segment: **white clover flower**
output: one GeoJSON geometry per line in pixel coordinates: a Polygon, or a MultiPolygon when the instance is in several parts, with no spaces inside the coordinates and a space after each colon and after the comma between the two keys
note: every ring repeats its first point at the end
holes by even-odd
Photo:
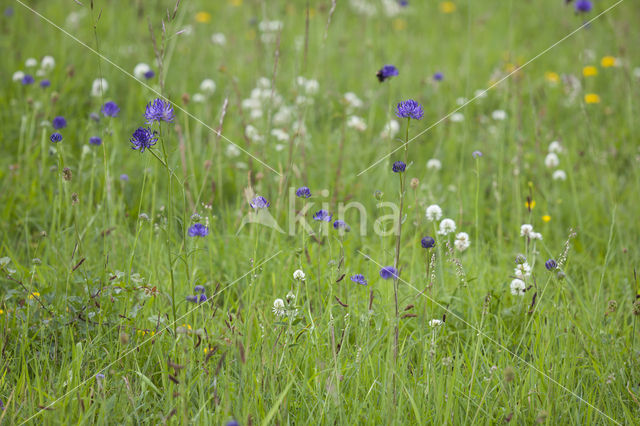
{"type": "Polygon", "coordinates": [[[479,89],[474,92],[474,98],[486,98],[487,96],[487,90],[483,89],[479,89]]]}
{"type": "Polygon", "coordinates": [[[45,71],[49,71],[53,69],[55,66],[55,60],[53,56],[48,55],[43,57],[40,64],[40,68],[45,71]]]}
{"type": "Polygon", "coordinates": [[[205,79],[201,82],[200,86],[200,90],[206,94],[210,95],[214,93],[216,89],[216,83],[211,79],[205,79]]]}
{"type": "Polygon", "coordinates": [[[283,300],[278,298],[274,300],[272,311],[276,316],[280,317],[284,316],[286,312],[285,307],[284,301],[283,300]]]}
{"type": "Polygon", "coordinates": [[[400,126],[397,120],[392,119],[384,126],[382,131],[380,135],[381,138],[386,139],[390,138],[394,138],[397,134],[399,132],[400,126]]]}
{"type": "Polygon", "coordinates": [[[558,166],[559,164],[559,159],[556,153],[552,152],[549,152],[545,158],[544,162],[547,168],[554,168],[558,166]]]}
{"type": "Polygon", "coordinates": [[[281,144],[276,144],[275,146],[274,144],[274,149],[278,152],[279,152],[283,151],[286,147],[285,145],[281,144]]]}
{"type": "Polygon", "coordinates": [[[467,101],[467,99],[463,97],[459,97],[456,99],[456,103],[459,107],[460,106],[464,105],[467,101]]]}
{"type": "Polygon", "coordinates": [[[464,115],[461,113],[457,112],[450,115],[449,119],[452,122],[460,122],[464,121],[464,115]]]}
{"type": "Polygon", "coordinates": [[[563,152],[563,148],[559,141],[553,141],[549,144],[548,149],[548,150],[550,153],[554,153],[559,154],[563,152]]]}
{"type": "Polygon", "coordinates": [[[269,89],[271,89],[271,80],[265,77],[260,77],[257,82],[257,88],[264,90],[269,89]]]}
{"type": "Polygon", "coordinates": [[[522,226],[521,224],[520,235],[521,236],[531,237],[530,236],[530,235],[533,231],[533,226],[529,224],[523,224],[522,226]]]}
{"type": "Polygon", "coordinates": [[[212,43],[217,45],[222,46],[226,45],[226,38],[225,34],[221,33],[216,33],[212,34],[211,39],[212,43]]]}
{"type": "Polygon", "coordinates": [[[46,71],[42,69],[38,69],[36,72],[36,76],[39,77],[43,77],[45,76],[47,72],[46,71]]]}
{"type": "Polygon", "coordinates": [[[542,234],[537,232],[533,232],[530,234],[530,238],[533,240],[542,240],[542,234]]]}
{"type": "Polygon", "coordinates": [[[255,120],[260,118],[263,116],[263,112],[262,109],[252,109],[250,112],[250,118],[255,120]]]}
{"type": "Polygon", "coordinates": [[[205,102],[206,98],[202,93],[196,93],[192,96],[191,100],[195,103],[201,103],[205,102]]]}
{"type": "Polygon", "coordinates": [[[134,67],[133,74],[135,78],[141,80],[145,78],[145,74],[150,71],[151,71],[151,67],[148,64],[144,63],[139,63],[134,67]]]}
{"type": "Polygon", "coordinates": [[[442,166],[440,160],[436,159],[437,158],[433,158],[429,160],[428,160],[426,164],[427,169],[432,170],[438,171],[441,170],[442,166]]]}
{"type": "Polygon", "coordinates": [[[438,319],[433,319],[428,322],[429,326],[433,328],[437,327],[443,324],[442,320],[438,319]]]}
{"type": "Polygon", "coordinates": [[[347,105],[347,110],[350,111],[354,109],[358,109],[362,107],[363,106],[363,102],[355,93],[351,92],[348,92],[344,94],[344,100],[347,105]]]}
{"type": "Polygon", "coordinates": [[[293,277],[295,280],[304,281],[306,277],[305,273],[300,269],[299,269],[295,271],[294,270],[293,277]]]}
{"type": "Polygon", "coordinates": [[[278,141],[282,142],[286,142],[289,141],[289,134],[284,131],[284,130],[277,128],[273,129],[272,128],[271,135],[274,136],[278,141]]]}
{"type": "Polygon", "coordinates": [[[105,78],[99,78],[94,80],[92,84],[91,95],[95,97],[98,97],[105,94],[104,93],[108,90],[109,85],[105,78]]]}
{"type": "Polygon", "coordinates": [[[531,266],[526,262],[522,262],[524,263],[518,264],[514,270],[514,274],[517,278],[522,279],[523,279],[530,276],[531,274],[531,266]]]}
{"type": "Polygon", "coordinates": [[[505,120],[507,117],[507,113],[503,110],[496,110],[492,112],[492,117],[494,120],[501,121],[505,120]]]}
{"type": "Polygon", "coordinates": [[[456,239],[454,243],[455,246],[458,251],[462,252],[466,250],[470,245],[470,241],[469,236],[468,234],[464,232],[459,232],[461,233],[456,234],[456,239]]]}
{"type": "Polygon", "coordinates": [[[292,302],[290,301],[295,301],[296,297],[294,293],[290,290],[287,294],[286,297],[287,301],[292,302]]]}
{"type": "Polygon", "coordinates": [[[366,130],[367,126],[364,120],[360,117],[352,115],[348,117],[347,122],[347,127],[352,128],[353,128],[358,131],[362,132],[366,130]]]}
{"type": "Polygon", "coordinates": [[[562,170],[557,170],[553,172],[552,178],[555,180],[562,180],[562,181],[566,180],[566,173],[562,170]]]}
{"type": "Polygon", "coordinates": [[[525,282],[519,279],[513,279],[510,286],[512,295],[520,296],[524,296],[526,287],[525,282]]]}
{"type": "Polygon", "coordinates": [[[288,124],[291,120],[293,116],[293,108],[286,106],[281,106],[275,114],[274,113],[273,120],[275,125],[280,126],[288,124]]]}
{"type": "Polygon", "coordinates": [[[455,221],[449,218],[445,218],[440,222],[438,234],[441,235],[447,235],[451,233],[455,233],[456,227],[455,221]]]}
{"type": "Polygon", "coordinates": [[[312,96],[318,93],[319,89],[319,85],[318,81],[314,79],[309,79],[311,80],[307,80],[304,86],[306,94],[312,96]]]}
{"type": "Polygon", "coordinates": [[[245,130],[245,134],[247,138],[254,142],[259,142],[263,140],[262,136],[260,135],[258,131],[253,125],[250,124],[246,126],[245,130]]]}
{"type": "Polygon", "coordinates": [[[231,158],[233,158],[238,157],[241,153],[240,149],[235,145],[231,144],[228,144],[226,148],[226,155],[231,158]]]}
{"type": "Polygon", "coordinates": [[[246,98],[248,99],[243,99],[241,104],[243,109],[250,109],[248,110],[257,109],[261,109],[262,105],[261,101],[259,99],[255,98],[246,98]]]}
{"type": "Polygon", "coordinates": [[[311,105],[314,103],[312,98],[308,97],[304,95],[300,95],[296,97],[295,101],[296,105],[301,106],[311,105]]]}
{"type": "Polygon", "coordinates": [[[36,67],[38,65],[38,61],[34,58],[27,58],[25,62],[25,67],[30,68],[36,67]]]}
{"type": "Polygon", "coordinates": [[[24,72],[19,70],[20,71],[15,71],[12,76],[12,81],[15,82],[19,82],[23,79],[25,74],[24,72]]]}
{"type": "Polygon", "coordinates": [[[435,221],[439,220],[442,216],[442,210],[439,205],[431,205],[426,208],[426,217],[428,221],[435,221]]]}

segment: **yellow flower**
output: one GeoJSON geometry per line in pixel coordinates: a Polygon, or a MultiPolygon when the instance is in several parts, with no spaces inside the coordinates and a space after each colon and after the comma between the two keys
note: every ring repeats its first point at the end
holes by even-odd
{"type": "Polygon", "coordinates": [[[40,295],[40,293],[38,292],[32,292],[28,297],[28,299],[34,299],[35,297],[39,297],[40,295]]]}
{"type": "Polygon", "coordinates": [[[606,56],[601,59],[601,66],[605,68],[610,67],[612,67],[616,65],[616,58],[612,56],[606,56]]]}
{"type": "Polygon", "coordinates": [[[241,0],[229,0],[230,4],[235,7],[241,6],[243,1],[241,0]]]}
{"type": "Polygon", "coordinates": [[[599,95],[591,93],[589,93],[584,96],[584,99],[587,104],[595,104],[600,103],[600,99],[599,95]]]}
{"type": "Polygon", "coordinates": [[[407,21],[401,18],[397,18],[392,21],[392,28],[396,31],[401,31],[406,29],[407,27],[407,21]]]}
{"type": "Polygon", "coordinates": [[[558,83],[560,80],[558,73],[550,71],[546,71],[548,72],[545,72],[545,80],[551,83],[558,83]]]}
{"type": "Polygon", "coordinates": [[[1,308],[0,311],[0,315],[4,314],[4,312],[1,308]]]}
{"type": "Polygon", "coordinates": [[[596,67],[594,66],[588,66],[584,67],[582,72],[584,77],[588,77],[595,76],[598,74],[598,71],[596,67]]]}
{"type": "Polygon", "coordinates": [[[452,13],[456,11],[456,6],[453,2],[449,1],[445,1],[440,3],[439,8],[440,6],[440,11],[447,14],[452,13]]]}
{"type": "Polygon", "coordinates": [[[545,215],[541,217],[544,222],[549,222],[551,220],[551,216],[549,215],[545,215]]]}
{"type": "Polygon", "coordinates": [[[203,11],[196,13],[195,18],[196,21],[200,23],[208,23],[210,22],[212,17],[210,13],[203,11]]]}
{"type": "Polygon", "coordinates": [[[534,208],[536,204],[535,200],[531,200],[530,202],[528,201],[525,202],[525,207],[530,210],[534,209],[534,208]]]}

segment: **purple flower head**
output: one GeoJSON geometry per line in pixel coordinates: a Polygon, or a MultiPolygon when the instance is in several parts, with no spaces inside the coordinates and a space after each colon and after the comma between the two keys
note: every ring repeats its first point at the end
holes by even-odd
{"type": "Polygon", "coordinates": [[[396,161],[395,163],[394,161],[392,168],[393,172],[398,173],[404,172],[406,169],[406,165],[404,162],[400,161],[396,161]]]}
{"type": "Polygon", "coordinates": [[[576,12],[579,13],[587,13],[591,11],[593,7],[592,1],[588,0],[577,0],[574,6],[576,12]]]}
{"type": "Polygon", "coordinates": [[[155,145],[158,140],[155,130],[153,132],[148,128],[141,127],[135,130],[130,140],[133,150],[140,150],[140,153],[143,153],[145,149],[150,148],[155,145]]]}
{"type": "Polygon", "coordinates": [[[203,237],[207,236],[209,232],[208,228],[204,225],[199,223],[197,223],[188,228],[188,235],[191,237],[203,237]]]}
{"type": "Polygon", "coordinates": [[[147,79],[150,79],[154,77],[155,76],[155,72],[152,70],[150,70],[144,73],[144,77],[147,79]]]}
{"type": "Polygon", "coordinates": [[[379,273],[382,278],[386,280],[392,278],[398,278],[398,273],[396,269],[391,266],[382,267],[379,273]]]}
{"type": "Polygon", "coordinates": [[[475,160],[476,159],[483,156],[483,153],[481,151],[477,150],[475,151],[473,151],[472,156],[475,160]]]}
{"type": "Polygon", "coordinates": [[[120,109],[115,102],[109,101],[103,105],[101,111],[104,116],[117,117],[120,110],[120,109]]]}
{"type": "Polygon", "coordinates": [[[7,17],[12,17],[14,15],[14,11],[13,7],[9,6],[4,11],[4,15],[7,17]]]}
{"type": "Polygon", "coordinates": [[[424,113],[422,106],[414,100],[410,99],[409,100],[403,101],[397,104],[396,116],[400,118],[411,118],[419,120],[423,117],[424,113]]]}
{"type": "Polygon", "coordinates": [[[149,102],[146,107],[145,118],[147,119],[147,123],[150,124],[156,121],[160,122],[162,121],[169,122],[173,122],[174,118],[174,112],[173,108],[170,103],[160,98],[158,98],[153,101],[149,102]]]}
{"type": "Polygon", "coordinates": [[[55,132],[50,135],[50,141],[54,143],[56,143],[60,142],[63,138],[61,134],[57,132],[55,132]]]}
{"type": "Polygon", "coordinates": [[[201,285],[197,285],[194,287],[194,291],[201,294],[204,294],[205,290],[205,287],[201,285]]]}
{"type": "Polygon", "coordinates": [[[336,230],[342,229],[348,232],[350,231],[350,227],[347,223],[342,220],[335,220],[333,224],[334,229],[338,229],[336,230]]]}
{"type": "Polygon", "coordinates": [[[47,88],[51,86],[50,80],[46,79],[45,79],[40,82],[40,87],[43,88],[47,88]]]}
{"type": "Polygon", "coordinates": [[[127,174],[121,174],[120,176],[120,180],[123,181],[129,181],[129,178],[127,174]]]}
{"type": "Polygon", "coordinates": [[[321,209],[314,214],[313,219],[317,221],[321,221],[330,222],[332,217],[332,216],[328,211],[321,209]]]}
{"type": "Polygon", "coordinates": [[[250,203],[251,207],[256,210],[261,209],[265,209],[269,207],[270,203],[267,199],[262,196],[256,196],[250,203]]]}
{"type": "Polygon", "coordinates": [[[557,268],[558,267],[557,263],[554,259],[550,259],[545,262],[545,266],[547,270],[551,271],[557,268]]]}
{"type": "Polygon", "coordinates": [[[188,302],[194,303],[197,303],[199,298],[195,295],[189,295],[185,297],[188,302]]]}
{"type": "Polygon", "coordinates": [[[101,373],[97,373],[95,376],[96,380],[103,380],[105,377],[105,375],[101,373]]]}
{"type": "Polygon", "coordinates": [[[365,286],[367,285],[367,282],[363,274],[356,274],[350,277],[351,281],[352,281],[358,284],[365,286]]]}
{"type": "Polygon", "coordinates": [[[296,196],[302,198],[309,198],[311,195],[310,189],[308,187],[304,186],[299,188],[296,190],[296,196]]]}
{"type": "Polygon", "coordinates": [[[402,7],[407,7],[409,3],[409,1],[407,0],[398,0],[398,4],[402,7]]]}
{"type": "Polygon", "coordinates": [[[61,116],[56,116],[52,121],[52,125],[54,129],[61,129],[66,127],[67,126],[67,122],[65,118],[61,116]]]}
{"type": "Polygon", "coordinates": [[[436,81],[442,81],[444,78],[444,76],[442,72],[436,72],[435,74],[434,72],[433,79],[436,81]]]}
{"type": "Polygon", "coordinates": [[[435,239],[430,236],[425,236],[421,241],[421,246],[426,249],[429,249],[434,247],[435,245],[435,239]]]}
{"type": "Polygon", "coordinates": [[[239,422],[236,420],[229,420],[226,424],[226,426],[240,426],[239,422]]]}
{"type": "Polygon", "coordinates": [[[94,113],[90,113],[90,116],[89,114],[90,119],[95,120],[93,121],[99,122],[100,120],[100,116],[98,114],[94,113]]]}
{"type": "Polygon", "coordinates": [[[379,82],[382,82],[394,76],[398,76],[399,72],[397,68],[393,65],[384,65],[376,74],[377,79],[378,77],[379,82]]]}
{"type": "Polygon", "coordinates": [[[89,142],[91,145],[95,145],[98,146],[102,144],[102,140],[100,137],[96,136],[92,136],[91,138],[90,136],[89,142]]]}
{"type": "Polygon", "coordinates": [[[1,399],[0,402],[0,410],[4,411],[5,409],[5,407],[1,399]]]}
{"type": "Polygon", "coordinates": [[[207,296],[203,293],[204,294],[200,294],[198,302],[201,303],[206,302],[207,300],[207,296]]]}
{"type": "Polygon", "coordinates": [[[21,81],[22,84],[25,85],[29,85],[34,83],[35,81],[35,80],[33,76],[29,74],[25,74],[21,81]]]}

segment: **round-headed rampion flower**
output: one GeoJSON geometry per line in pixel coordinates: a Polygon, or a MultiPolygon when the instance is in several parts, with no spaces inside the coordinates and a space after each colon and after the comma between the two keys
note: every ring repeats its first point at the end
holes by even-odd
{"type": "Polygon", "coordinates": [[[444,78],[444,76],[442,72],[436,72],[435,74],[434,72],[433,79],[436,81],[442,81],[444,78]]]}
{"type": "Polygon", "coordinates": [[[201,303],[203,303],[207,301],[208,300],[207,296],[203,293],[201,294],[200,294],[198,302],[201,303]]]}
{"type": "Polygon", "coordinates": [[[61,116],[56,116],[52,121],[52,125],[54,129],[61,129],[66,127],[67,126],[67,122],[65,118],[61,116]]]}
{"type": "Polygon", "coordinates": [[[395,163],[394,161],[392,168],[393,172],[398,173],[404,172],[406,169],[406,165],[404,162],[400,161],[396,161],[395,163]]]}
{"type": "Polygon", "coordinates": [[[129,181],[129,178],[127,174],[121,174],[120,176],[120,180],[123,181],[129,181]]]}
{"type": "Polygon", "coordinates": [[[421,246],[426,249],[429,249],[434,247],[435,245],[435,239],[430,236],[425,236],[421,241],[421,246]]]}
{"type": "Polygon", "coordinates": [[[587,13],[591,11],[593,7],[592,1],[588,0],[577,0],[574,6],[576,12],[579,13],[587,13]]]}
{"type": "Polygon", "coordinates": [[[379,82],[382,82],[394,76],[398,76],[399,72],[397,68],[393,65],[384,65],[376,74],[377,79],[378,77],[379,82]]]}
{"type": "Polygon", "coordinates": [[[57,132],[55,132],[50,135],[50,141],[54,143],[60,142],[63,138],[61,134],[57,132]]]}
{"type": "Polygon", "coordinates": [[[133,134],[130,140],[132,144],[132,149],[136,150],[140,150],[141,154],[145,150],[155,145],[158,140],[156,132],[152,132],[149,128],[139,127],[133,134]]]}
{"type": "Polygon", "coordinates": [[[109,101],[103,105],[101,111],[104,116],[117,117],[118,113],[119,113],[120,109],[115,102],[109,101]]]}
{"type": "Polygon", "coordinates": [[[270,202],[266,201],[268,200],[262,196],[257,196],[250,202],[250,206],[254,209],[264,209],[270,206],[270,202]]]}
{"type": "Polygon", "coordinates": [[[352,281],[358,284],[365,286],[367,285],[367,282],[363,274],[356,274],[350,277],[351,281],[352,281]]]}
{"type": "Polygon", "coordinates": [[[549,259],[545,262],[545,266],[547,270],[551,271],[557,268],[557,262],[553,259],[549,259]]]}
{"type": "Polygon", "coordinates": [[[308,187],[304,186],[299,188],[296,190],[296,196],[302,198],[309,198],[311,195],[310,189],[308,187]]]}
{"type": "Polygon", "coordinates": [[[204,225],[199,223],[197,223],[188,228],[188,235],[192,237],[203,237],[207,236],[209,232],[208,228],[204,225]]]}
{"type": "Polygon", "coordinates": [[[424,112],[422,106],[414,100],[410,99],[409,100],[403,101],[397,104],[396,116],[400,118],[412,118],[418,120],[422,119],[424,112]]]}
{"type": "Polygon", "coordinates": [[[102,144],[102,140],[100,137],[96,136],[92,136],[91,138],[90,136],[89,142],[91,145],[95,145],[98,146],[102,144]]]}
{"type": "Polygon", "coordinates": [[[46,79],[43,79],[40,83],[40,87],[42,88],[46,88],[50,87],[51,83],[50,80],[46,79]]]}
{"type": "Polygon", "coordinates": [[[150,69],[151,70],[146,71],[143,75],[147,80],[153,78],[155,76],[155,72],[154,71],[150,69]]]}
{"type": "Polygon", "coordinates": [[[515,259],[515,264],[518,265],[523,264],[528,261],[527,260],[526,257],[522,254],[518,254],[515,259]]]}
{"type": "Polygon", "coordinates": [[[187,297],[186,295],[186,300],[189,302],[193,303],[197,303],[198,301],[198,296],[196,295],[188,295],[187,297]]]}
{"type": "Polygon", "coordinates": [[[379,273],[380,275],[383,279],[398,278],[398,273],[396,269],[391,266],[387,266],[382,268],[381,269],[379,273]]]}
{"type": "Polygon", "coordinates": [[[29,85],[34,83],[35,81],[34,77],[33,76],[29,74],[25,74],[22,79],[21,82],[23,85],[29,85]]]}
{"type": "Polygon", "coordinates": [[[334,229],[342,229],[347,232],[351,231],[350,230],[350,228],[348,224],[342,220],[338,220],[335,220],[333,224],[334,229]]]}
{"type": "Polygon", "coordinates": [[[328,211],[321,209],[314,214],[313,219],[317,221],[321,221],[330,222],[332,217],[332,216],[328,211]]]}
{"type": "Polygon", "coordinates": [[[475,160],[476,159],[483,156],[483,153],[481,151],[477,150],[475,151],[473,151],[472,156],[475,160]]]}
{"type": "Polygon", "coordinates": [[[173,122],[174,118],[174,111],[172,106],[169,102],[164,100],[160,98],[156,98],[155,100],[150,102],[147,104],[145,114],[144,114],[148,124],[150,124],[155,121],[161,122],[162,121],[169,122],[173,122]]]}
{"type": "Polygon", "coordinates": [[[197,285],[194,287],[194,291],[201,294],[204,294],[205,290],[205,287],[201,285],[197,285]]]}

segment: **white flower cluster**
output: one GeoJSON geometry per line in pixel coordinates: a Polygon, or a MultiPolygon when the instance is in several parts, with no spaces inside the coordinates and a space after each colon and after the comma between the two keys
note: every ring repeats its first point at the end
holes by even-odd
{"type": "Polygon", "coordinates": [[[510,286],[512,294],[518,296],[524,296],[525,292],[526,286],[525,282],[520,279],[513,279],[510,286]]]}
{"type": "Polygon", "coordinates": [[[284,300],[279,298],[275,299],[273,304],[272,311],[276,316],[281,318],[286,316],[291,319],[295,319],[298,314],[298,310],[296,306],[296,298],[295,294],[291,291],[289,291],[284,300]]]}
{"type": "MultiPolygon", "coordinates": [[[[44,56],[40,62],[40,67],[35,72],[36,77],[42,77],[46,76],[48,72],[52,70],[55,66],[55,60],[53,56],[44,56]]],[[[21,82],[27,73],[22,70],[18,70],[13,73],[12,77],[12,81],[17,82],[21,82]]],[[[38,60],[34,58],[27,58],[25,62],[25,68],[30,69],[38,67],[38,60]]],[[[31,75],[32,71],[27,72],[31,75]]]]}
{"type": "Polygon", "coordinates": [[[261,21],[258,25],[259,30],[261,34],[260,38],[263,43],[270,43],[274,42],[277,38],[277,34],[281,29],[283,25],[281,21],[273,20],[275,21],[268,21],[264,20],[266,21],[261,21]]]}
{"type": "Polygon", "coordinates": [[[226,38],[225,34],[221,33],[216,33],[212,34],[211,39],[212,43],[216,45],[222,46],[226,45],[226,38]]]}
{"type": "Polygon", "coordinates": [[[365,122],[363,118],[362,118],[358,116],[352,115],[347,118],[347,124],[346,122],[347,127],[352,128],[360,132],[364,132],[367,128],[366,122],[365,122]]]}
{"type": "Polygon", "coordinates": [[[542,236],[539,232],[534,232],[533,226],[530,224],[522,224],[521,227],[520,232],[520,236],[526,237],[532,240],[542,240],[542,236]]]}
{"type": "MultiPolygon", "coordinates": [[[[560,154],[563,152],[563,148],[561,144],[557,141],[552,141],[549,145],[548,149],[548,153],[544,161],[547,168],[553,169],[558,167],[560,162],[558,154],[560,154]]],[[[552,175],[553,180],[566,180],[566,174],[562,169],[556,169],[552,175]]]]}
{"type": "Polygon", "coordinates": [[[369,17],[375,16],[377,13],[377,8],[370,1],[364,0],[349,0],[349,4],[353,11],[361,15],[369,17]]]}
{"type": "Polygon", "coordinates": [[[426,166],[428,170],[438,171],[441,170],[442,166],[441,161],[438,159],[434,158],[427,160],[426,166]]]}
{"type": "MultiPolygon", "coordinates": [[[[449,218],[444,218],[439,224],[439,230],[436,232],[440,235],[445,236],[456,232],[456,224],[454,220],[449,218]]],[[[455,240],[454,245],[459,252],[465,251],[470,245],[470,236],[465,232],[460,232],[455,235],[455,240]]],[[[439,206],[434,204],[427,207],[426,210],[426,217],[428,221],[433,222],[440,220],[443,214],[442,210],[439,206]]]]}
{"type": "Polygon", "coordinates": [[[353,92],[348,92],[344,94],[343,99],[346,106],[346,112],[350,114],[355,110],[362,108],[364,104],[362,100],[353,92]]]}

